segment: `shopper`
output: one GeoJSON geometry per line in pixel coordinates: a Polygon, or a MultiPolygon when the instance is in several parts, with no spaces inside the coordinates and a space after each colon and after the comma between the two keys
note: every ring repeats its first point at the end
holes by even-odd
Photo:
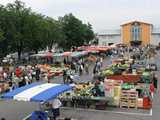
{"type": "Polygon", "coordinates": [[[3,76],[4,80],[7,81],[8,76],[6,71],[5,73],[4,71],[3,76]]]}
{"type": "Polygon", "coordinates": [[[157,87],[158,83],[157,85],[158,81],[157,76],[155,74],[153,77],[153,82],[155,90],[156,90],[158,86],[157,87]]]}
{"type": "Polygon", "coordinates": [[[154,89],[155,91],[154,86],[152,82],[149,87],[150,87],[150,91],[152,99],[153,99],[154,95],[154,89]]]}
{"type": "Polygon", "coordinates": [[[57,120],[55,119],[60,116],[60,108],[62,104],[60,100],[56,98],[56,99],[53,100],[52,105],[53,119],[53,120],[57,120]]]}
{"type": "Polygon", "coordinates": [[[79,69],[79,74],[82,75],[83,73],[83,66],[84,65],[80,64],[79,69]]]}
{"type": "Polygon", "coordinates": [[[65,70],[63,70],[63,83],[65,84],[67,80],[67,71],[65,70]]]}
{"type": "Polygon", "coordinates": [[[97,68],[96,65],[95,65],[93,69],[93,76],[97,73],[97,69],[95,68],[97,68]]]}
{"type": "Polygon", "coordinates": [[[39,67],[36,67],[36,74],[35,78],[36,76],[36,81],[39,81],[40,79],[40,72],[41,72],[39,67]]]}
{"type": "Polygon", "coordinates": [[[100,62],[102,68],[103,65],[103,57],[100,57],[100,62]]]}
{"type": "Polygon", "coordinates": [[[98,73],[99,73],[101,68],[101,65],[100,61],[98,61],[96,67],[98,73]]]}
{"type": "Polygon", "coordinates": [[[86,74],[89,74],[89,66],[87,62],[85,65],[84,64],[86,74]]]}

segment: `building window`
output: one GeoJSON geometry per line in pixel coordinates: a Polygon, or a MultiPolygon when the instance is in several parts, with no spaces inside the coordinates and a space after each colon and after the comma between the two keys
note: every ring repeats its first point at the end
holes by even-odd
{"type": "Polygon", "coordinates": [[[140,41],[140,35],[141,31],[140,26],[138,23],[134,23],[133,25],[132,23],[132,29],[131,27],[132,31],[131,29],[132,33],[131,32],[132,35],[132,41],[140,41]]]}
{"type": "Polygon", "coordinates": [[[103,41],[102,44],[104,46],[108,45],[107,44],[107,42],[103,41]]]}

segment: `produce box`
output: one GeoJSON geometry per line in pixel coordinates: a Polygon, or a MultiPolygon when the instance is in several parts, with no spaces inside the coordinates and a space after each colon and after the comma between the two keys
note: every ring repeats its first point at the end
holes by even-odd
{"type": "Polygon", "coordinates": [[[143,98],[138,98],[137,100],[137,104],[138,108],[143,108],[143,98]]]}
{"type": "Polygon", "coordinates": [[[117,80],[122,80],[125,84],[125,82],[128,83],[134,83],[140,81],[140,77],[142,76],[138,75],[127,74],[125,75],[115,75],[107,76],[108,79],[117,80]]]}

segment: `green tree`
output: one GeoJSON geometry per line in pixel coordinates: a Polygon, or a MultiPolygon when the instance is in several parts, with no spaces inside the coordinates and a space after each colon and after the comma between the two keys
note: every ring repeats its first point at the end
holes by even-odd
{"type": "Polygon", "coordinates": [[[95,35],[92,29],[92,25],[89,23],[87,24],[82,25],[84,26],[84,42],[85,44],[89,44],[89,42],[93,40],[94,38],[95,40],[95,35]]]}
{"type": "Polygon", "coordinates": [[[26,47],[27,45],[27,51],[35,51],[37,54],[38,50],[39,50],[43,48],[44,48],[45,44],[43,43],[45,43],[44,38],[44,31],[45,33],[44,28],[45,24],[44,23],[44,19],[42,15],[41,14],[31,13],[30,17],[29,15],[27,20],[26,22],[27,24],[26,31],[27,29],[25,38],[28,40],[26,40],[27,42],[26,47]]]}
{"type": "Polygon", "coordinates": [[[62,28],[65,35],[65,40],[61,41],[59,45],[66,49],[70,49],[72,45],[73,46],[80,46],[86,44],[88,44],[90,40],[92,40],[94,37],[94,33],[90,24],[86,24],[88,25],[81,23],[83,22],[71,14],[67,14],[69,15],[65,15],[64,17],[60,17],[59,20],[62,25],[62,28]]]}
{"type": "Polygon", "coordinates": [[[41,14],[36,13],[31,10],[31,8],[27,8],[24,3],[18,0],[17,0],[13,3],[7,4],[6,6],[0,5],[0,52],[1,56],[5,56],[7,54],[11,52],[17,52],[18,54],[18,58],[21,59],[21,55],[24,51],[25,52],[35,51],[36,53],[40,50],[48,48],[51,49],[54,45],[58,45],[60,47],[66,49],[70,49],[72,45],[73,46],[78,46],[82,45],[87,44],[94,38],[94,33],[90,24],[85,24],[80,20],[71,14],[65,15],[64,17],[60,17],[58,21],[50,17],[45,16],[41,14]]]}
{"type": "Polygon", "coordinates": [[[25,26],[26,26],[25,20],[26,22],[28,15],[29,15],[31,10],[29,8],[25,8],[25,4],[23,2],[16,0],[13,4],[9,4],[6,6],[7,12],[8,17],[6,17],[6,20],[8,25],[4,25],[6,28],[6,37],[9,41],[11,48],[12,51],[16,51],[18,52],[18,56],[19,60],[21,58],[21,54],[26,47],[26,40],[25,36],[26,32],[25,26]]]}
{"type": "Polygon", "coordinates": [[[45,37],[46,43],[46,44],[50,50],[52,49],[53,45],[55,45],[60,41],[63,39],[64,39],[64,35],[62,31],[61,24],[57,21],[52,18],[48,17],[46,17],[45,22],[46,23],[44,27],[45,31],[45,35],[46,39],[45,37]]]}

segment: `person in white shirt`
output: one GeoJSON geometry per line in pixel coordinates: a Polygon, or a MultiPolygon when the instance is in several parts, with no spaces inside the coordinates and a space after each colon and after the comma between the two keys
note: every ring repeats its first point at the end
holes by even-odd
{"type": "Polygon", "coordinates": [[[5,79],[6,81],[8,76],[6,72],[4,72],[3,75],[4,81],[5,79]]]}
{"type": "Polygon", "coordinates": [[[103,65],[103,57],[100,57],[101,68],[103,65]]]}
{"type": "Polygon", "coordinates": [[[60,108],[62,104],[60,100],[56,98],[56,99],[53,100],[52,105],[52,110],[54,118],[52,119],[56,120],[57,117],[60,116],[60,112],[59,108],[60,108]]]}

